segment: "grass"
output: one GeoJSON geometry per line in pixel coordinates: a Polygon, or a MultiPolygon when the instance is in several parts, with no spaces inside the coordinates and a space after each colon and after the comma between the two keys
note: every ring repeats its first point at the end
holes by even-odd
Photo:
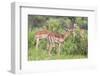
{"type": "Polygon", "coordinates": [[[53,52],[51,56],[48,56],[47,50],[43,50],[42,48],[42,50],[40,49],[36,50],[34,46],[32,49],[31,47],[28,51],[28,59],[29,61],[36,60],[51,60],[64,59],[78,59],[87,58],[87,56],[81,55],[67,55],[61,54],[59,57],[56,53],[55,55],[53,52]]]}

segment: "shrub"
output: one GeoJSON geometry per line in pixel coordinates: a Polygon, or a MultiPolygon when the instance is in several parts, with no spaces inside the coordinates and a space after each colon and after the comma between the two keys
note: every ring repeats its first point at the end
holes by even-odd
{"type": "Polygon", "coordinates": [[[69,38],[65,40],[63,47],[63,53],[64,51],[66,55],[70,54],[75,55],[76,54],[83,55],[87,55],[88,50],[87,52],[88,48],[88,44],[87,41],[88,43],[87,36],[87,32],[85,31],[82,35],[84,36],[81,36],[81,29],[77,29],[72,35],[71,34],[69,38]]]}
{"type": "Polygon", "coordinates": [[[34,36],[35,32],[34,31],[30,31],[29,33],[28,31],[28,48],[29,48],[33,47],[36,43],[35,42],[35,37],[34,36]]]}

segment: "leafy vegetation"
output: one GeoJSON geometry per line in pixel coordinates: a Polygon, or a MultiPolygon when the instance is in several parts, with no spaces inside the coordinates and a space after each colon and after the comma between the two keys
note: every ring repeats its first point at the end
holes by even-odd
{"type": "Polygon", "coordinates": [[[86,17],[78,17],[56,16],[40,16],[32,15],[28,15],[28,60],[44,60],[61,59],[66,59],[87,58],[88,54],[88,32],[87,34],[88,28],[88,18],[86,17]],[[35,38],[34,36],[37,31],[44,29],[46,29],[53,32],[57,32],[61,34],[63,34],[65,31],[65,26],[68,27],[74,27],[74,24],[77,24],[76,30],[72,33],[71,34],[67,39],[66,38],[63,44],[62,42],[61,51],[61,55],[59,56],[57,55],[57,51],[56,53],[58,47],[57,47],[53,49],[52,50],[52,56],[48,56],[48,51],[46,47],[47,45],[47,40],[45,39],[41,39],[39,44],[39,48],[37,49],[35,48],[36,44],[35,38]]]}

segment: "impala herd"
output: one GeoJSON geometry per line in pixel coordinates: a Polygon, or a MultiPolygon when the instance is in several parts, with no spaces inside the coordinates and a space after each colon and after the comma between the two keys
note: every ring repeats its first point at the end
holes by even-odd
{"type": "Polygon", "coordinates": [[[57,54],[60,55],[60,50],[61,52],[60,47],[61,49],[61,44],[63,43],[66,38],[68,38],[68,37],[73,31],[73,29],[68,29],[65,31],[66,32],[62,34],[54,32],[49,31],[45,29],[46,30],[39,31],[35,33],[36,45],[36,49],[38,49],[39,43],[40,40],[43,39],[47,39],[47,43],[48,55],[51,56],[51,51],[54,46],[55,48],[55,44],[59,44],[58,45],[57,49],[58,47],[57,51],[57,54]]]}

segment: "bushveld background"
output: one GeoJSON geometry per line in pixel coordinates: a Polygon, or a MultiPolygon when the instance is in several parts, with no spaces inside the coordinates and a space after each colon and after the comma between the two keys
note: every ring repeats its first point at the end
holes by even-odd
{"type": "Polygon", "coordinates": [[[86,17],[79,17],[63,16],[51,16],[35,15],[28,15],[28,60],[47,60],[64,59],[72,59],[87,58],[88,56],[88,18],[86,17]],[[40,40],[39,47],[38,49],[35,48],[36,44],[35,38],[34,36],[36,32],[44,29],[48,29],[50,31],[57,32],[61,34],[65,33],[64,26],[72,28],[74,24],[77,24],[77,27],[74,35],[72,34],[66,39],[65,40],[61,47],[61,53],[59,57],[56,53],[57,48],[53,49],[52,50],[52,56],[48,56],[48,50],[46,48],[47,40],[45,39],[40,40]],[[84,33],[81,33],[81,29],[85,30],[84,31],[84,33]]]}

